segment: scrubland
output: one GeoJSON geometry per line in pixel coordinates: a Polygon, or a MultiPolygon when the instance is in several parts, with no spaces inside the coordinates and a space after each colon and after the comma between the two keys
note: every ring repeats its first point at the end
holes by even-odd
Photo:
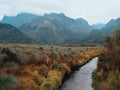
{"type": "Polygon", "coordinates": [[[96,56],[98,52],[98,48],[96,47],[77,47],[51,46],[46,46],[32,45],[12,44],[7,45],[3,44],[1,44],[0,47],[0,90],[59,90],[61,85],[62,85],[62,81],[65,75],[69,75],[72,71],[74,67],[79,67],[83,65],[88,62],[91,58],[96,56]]]}
{"type": "Polygon", "coordinates": [[[93,73],[93,86],[95,89],[96,90],[120,90],[120,31],[116,31],[115,35],[113,36],[107,36],[106,39],[106,47],[101,52],[99,56],[99,60],[98,63],[97,68],[93,73]]]}

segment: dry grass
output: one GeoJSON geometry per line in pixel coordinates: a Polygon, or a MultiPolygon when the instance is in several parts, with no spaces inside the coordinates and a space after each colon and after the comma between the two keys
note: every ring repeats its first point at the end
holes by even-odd
{"type": "Polygon", "coordinates": [[[70,47],[52,46],[48,46],[30,45],[12,44],[7,45],[1,44],[0,45],[0,66],[1,64],[0,71],[0,75],[11,75],[11,74],[15,76],[18,82],[18,87],[16,87],[20,90],[58,90],[59,86],[61,85],[62,79],[66,73],[69,74],[71,73],[71,68],[76,66],[80,66],[84,64],[97,54],[97,51],[98,47],[75,47],[70,47]]]}
{"type": "Polygon", "coordinates": [[[118,31],[114,34],[116,35],[113,37],[108,36],[106,42],[107,42],[106,47],[101,53],[99,57],[98,66],[96,70],[94,71],[93,76],[93,87],[97,90],[120,90],[120,31],[118,31]]]}

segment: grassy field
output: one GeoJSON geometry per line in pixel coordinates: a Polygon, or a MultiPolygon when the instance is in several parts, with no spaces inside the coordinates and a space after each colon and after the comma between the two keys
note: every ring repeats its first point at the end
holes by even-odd
{"type": "Polygon", "coordinates": [[[54,46],[47,46],[31,45],[13,44],[0,44],[0,90],[43,90],[58,90],[62,83],[62,80],[66,74],[70,74],[73,67],[81,66],[82,65],[89,61],[91,58],[97,55],[99,47],[76,47],[54,46]]]}

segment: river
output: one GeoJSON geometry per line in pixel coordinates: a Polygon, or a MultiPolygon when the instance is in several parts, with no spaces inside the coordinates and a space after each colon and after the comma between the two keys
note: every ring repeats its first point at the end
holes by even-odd
{"type": "Polygon", "coordinates": [[[69,79],[64,82],[62,87],[61,90],[93,90],[92,86],[91,88],[92,81],[91,76],[92,78],[92,72],[96,69],[97,65],[98,57],[97,57],[95,58],[94,58],[88,63],[83,66],[77,71],[76,71],[71,75],[69,79]]]}

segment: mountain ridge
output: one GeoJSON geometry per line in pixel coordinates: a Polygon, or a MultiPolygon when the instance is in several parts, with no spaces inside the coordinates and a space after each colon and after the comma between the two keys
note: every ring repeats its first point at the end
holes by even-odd
{"type": "Polygon", "coordinates": [[[24,43],[25,45],[25,43],[29,44],[32,43],[32,44],[36,42],[24,34],[15,27],[9,24],[1,23],[0,24],[0,43],[24,43]]]}
{"type": "MultiPolygon", "coordinates": [[[[115,32],[115,30],[120,29],[120,18],[115,19],[111,19],[107,24],[104,25],[104,24],[97,23],[99,24],[89,25],[88,23],[85,19],[81,18],[74,19],[65,15],[64,13],[51,13],[47,14],[47,13],[41,16],[36,16],[33,18],[28,22],[22,22],[20,28],[19,26],[19,30],[27,36],[31,38],[36,41],[40,44],[73,44],[90,43],[104,43],[105,41],[105,36],[108,35],[113,35],[113,32],[115,32]],[[94,28],[96,27],[97,29],[94,28]]],[[[21,13],[23,14],[18,14],[17,17],[21,17],[22,16],[27,17],[27,13],[25,16],[25,13],[21,13]]],[[[14,17],[15,16],[11,17],[14,18],[14,17]]]]}
{"type": "Polygon", "coordinates": [[[83,41],[88,42],[86,41],[85,41],[87,38],[88,36],[89,38],[89,40],[87,40],[92,42],[91,43],[95,42],[98,43],[104,43],[105,41],[105,37],[111,35],[113,35],[114,34],[116,30],[120,30],[120,18],[116,18],[118,19],[112,19],[100,30],[95,32],[97,33],[94,33],[94,35],[95,36],[97,37],[90,37],[92,36],[93,36],[93,35],[87,34],[89,35],[85,38],[84,39],[83,41]]]}
{"type": "Polygon", "coordinates": [[[37,17],[37,15],[29,13],[19,13],[21,14],[17,14],[16,16],[7,16],[5,15],[2,20],[1,22],[10,24],[18,28],[23,24],[31,21],[33,18],[37,17]]]}

